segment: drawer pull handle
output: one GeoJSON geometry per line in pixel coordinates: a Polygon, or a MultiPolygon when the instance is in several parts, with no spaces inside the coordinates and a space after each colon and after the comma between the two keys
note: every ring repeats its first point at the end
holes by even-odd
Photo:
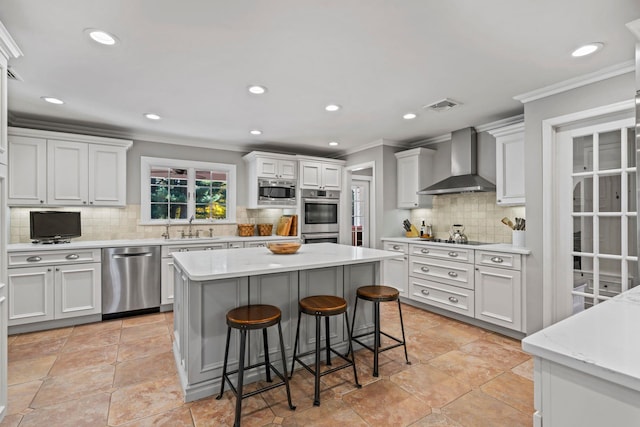
{"type": "Polygon", "coordinates": [[[393,245],[393,250],[399,250],[400,248],[400,246],[398,245],[393,245]]]}
{"type": "Polygon", "coordinates": [[[451,257],[458,257],[458,253],[453,251],[452,251],[447,254],[451,257]]]}
{"type": "Polygon", "coordinates": [[[457,303],[460,301],[456,298],[451,296],[451,297],[448,298],[449,301],[453,303],[457,303]]]}
{"type": "Polygon", "coordinates": [[[429,252],[429,249],[421,249],[421,253],[426,254],[430,253],[429,252]]]}
{"type": "Polygon", "coordinates": [[[75,260],[79,259],[79,255],[77,254],[70,254],[65,257],[65,258],[69,260],[75,260]]]}
{"type": "Polygon", "coordinates": [[[421,271],[425,272],[429,272],[431,270],[427,267],[421,267],[421,271]]]}
{"type": "Polygon", "coordinates": [[[27,262],[38,262],[42,260],[43,259],[39,256],[31,256],[26,259],[27,262]]]}
{"type": "Polygon", "coordinates": [[[500,257],[495,256],[497,257],[492,257],[491,260],[492,262],[497,263],[502,263],[504,260],[500,257]]]}
{"type": "Polygon", "coordinates": [[[421,292],[423,295],[429,295],[429,290],[422,289],[421,292]]]}
{"type": "Polygon", "coordinates": [[[457,273],[453,271],[449,271],[448,274],[451,277],[458,277],[458,274],[457,273]]]}
{"type": "Polygon", "coordinates": [[[188,252],[188,249],[186,248],[181,248],[177,251],[180,252],[188,252]]]}

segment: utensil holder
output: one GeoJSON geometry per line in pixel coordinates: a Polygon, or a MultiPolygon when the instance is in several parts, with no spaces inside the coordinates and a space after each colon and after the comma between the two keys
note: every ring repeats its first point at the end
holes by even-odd
{"type": "Polygon", "coordinates": [[[512,233],[512,246],[516,247],[523,248],[526,246],[526,239],[525,237],[526,235],[524,230],[513,230],[512,233]]]}

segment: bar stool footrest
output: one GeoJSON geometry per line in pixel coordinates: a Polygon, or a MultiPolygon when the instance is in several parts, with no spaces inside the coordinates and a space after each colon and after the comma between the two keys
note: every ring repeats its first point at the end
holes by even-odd
{"type": "MultiPolygon", "coordinates": [[[[329,348],[331,352],[345,361],[346,363],[337,367],[332,368],[324,371],[320,373],[320,377],[354,365],[354,360],[350,359],[338,352],[332,348],[329,348]]],[[[302,357],[308,356],[315,353],[315,349],[307,352],[300,354],[294,356],[295,361],[299,363],[309,372],[315,376],[315,371],[311,367],[301,360],[302,357]]],[[[320,353],[326,351],[326,347],[320,349],[320,353]]]]}
{"type": "MultiPolygon", "coordinates": [[[[283,375],[276,367],[269,363],[269,368],[283,381],[278,383],[269,385],[253,391],[247,393],[243,393],[241,397],[242,399],[256,395],[261,393],[284,385],[285,383],[285,379],[283,375]]],[[[233,383],[229,377],[232,375],[236,374],[240,371],[238,369],[231,371],[227,372],[222,380],[225,380],[236,397],[238,396],[237,390],[233,383]]],[[[267,365],[265,361],[257,364],[251,365],[244,368],[245,372],[250,369],[255,369],[267,365]]]]}
{"type": "MultiPolygon", "coordinates": [[[[388,346],[379,348],[377,353],[379,353],[395,348],[405,345],[405,342],[401,340],[382,331],[380,331],[380,334],[385,336],[395,341],[397,344],[392,344],[388,346]]],[[[375,331],[360,334],[352,337],[352,340],[364,347],[373,352],[374,350],[373,348],[359,340],[358,338],[360,338],[371,335],[375,334],[375,331]]]]}

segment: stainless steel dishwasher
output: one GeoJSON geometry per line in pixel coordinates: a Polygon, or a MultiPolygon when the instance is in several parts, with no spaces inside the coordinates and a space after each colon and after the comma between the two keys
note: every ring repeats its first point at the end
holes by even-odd
{"type": "Polygon", "coordinates": [[[160,306],[160,293],[161,287],[160,283],[161,253],[160,246],[138,246],[136,247],[118,247],[102,249],[102,311],[103,319],[117,317],[122,315],[154,311],[158,311],[160,306]]]}

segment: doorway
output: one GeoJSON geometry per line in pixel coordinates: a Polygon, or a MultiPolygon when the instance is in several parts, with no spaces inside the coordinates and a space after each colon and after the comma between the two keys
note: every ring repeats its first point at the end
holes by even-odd
{"type": "Polygon", "coordinates": [[[371,177],[360,175],[352,175],[351,192],[351,246],[357,246],[370,247],[370,194],[370,187],[371,177]]]}

